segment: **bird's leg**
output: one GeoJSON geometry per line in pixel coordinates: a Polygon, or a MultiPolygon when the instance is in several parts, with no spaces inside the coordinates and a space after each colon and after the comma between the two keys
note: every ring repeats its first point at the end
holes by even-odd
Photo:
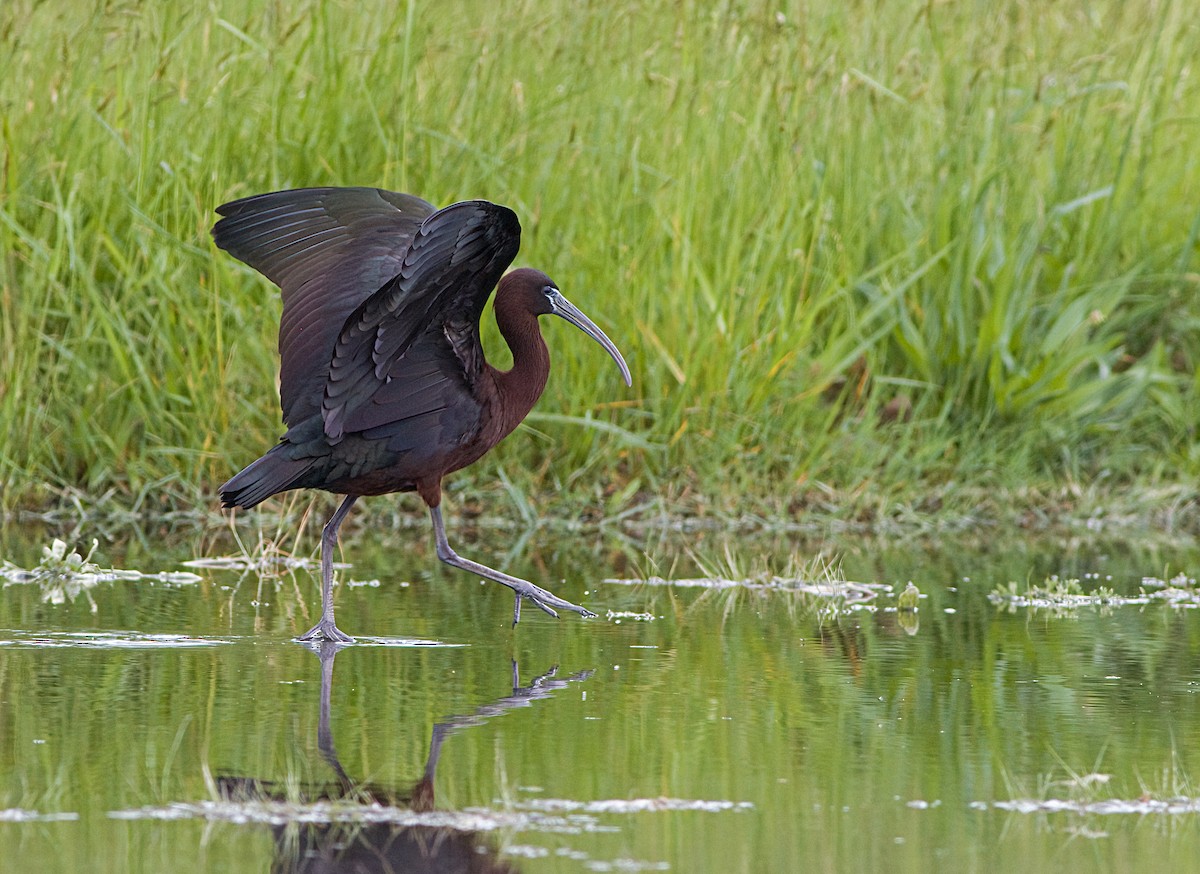
{"type": "Polygon", "coordinates": [[[342,643],[354,643],[353,638],[340,631],[336,626],[334,619],[333,576],[333,554],[337,544],[337,534],[339,526],[357,499],[358,495],[348,495],[338,507],[323,529],[321,543],[322,589],[322,614],[319,623],[297,639],[301,641],[313,641],[326,640],[342,643]]]}
{"type": "Polygon", "coordinates": [[[588,610],[563,599],[527,581],[505,574],[473,561],[460,557],[450,546],[447,539],[439,505],[430,506],[430,513],[435,535],[437,554],[440,560],[455,567],[502,584],[516,592],[516,608],[514,612],[514,626],[519,619],[521,599],[527,598],[548,614],[557,617],[554,608],[570,610],[578,613],[585,617],[593,617],[595,614],[588,610]]]}

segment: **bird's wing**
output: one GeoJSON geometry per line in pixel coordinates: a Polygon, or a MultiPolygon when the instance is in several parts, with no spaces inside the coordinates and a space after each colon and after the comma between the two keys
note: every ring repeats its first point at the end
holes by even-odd
{"type": "MultiPolygon", "coordinates": [[[[396,439],[416,416],[424,423],[438,418],[445,437],[466,427],[462,416],[479,408],[470,391],[484,364],[478,325],[486,300],[519,249],[520,223],[508,208],[484,201],[468,201],[450,205],[426,219],[414,237],[396,277],[359,306],[346,320],[334,346],[322,403],[325,435],[335,442],[346,432],[373,431],[371,437],[396,432],[392,448],[401,448],[396,439]]],[[[414,429],[412,439],[436,440],[437,433],[418,435],[414,429]]]]}
{"type": "Polygon", "coordinates": [[[307,188],[263,194],[227,203],[216,210],[223,217],[211,231],[217,245],[275,282],[282,289],[283,307],[279,335],[281,360],[280,395],[284,421],[291,426],[318,413],[332,351],[339,332],[350,313],[401,271],[406,252],[422,222],[436,209],[419,197],[372,188],[307,188]]]}

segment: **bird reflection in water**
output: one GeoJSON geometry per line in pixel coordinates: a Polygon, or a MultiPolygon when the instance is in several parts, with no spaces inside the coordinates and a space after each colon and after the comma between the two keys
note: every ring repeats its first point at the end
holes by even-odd
{"type": "MultiPolygon", "coordinates": [[[[272,826],[277,851],[271,870],[277,874],[370,874],[374,872],[412,872],[450,874],[515,874],[516,870],[479,831],[438,824],[401,825],[394,822],[296,822],[272,826]]],[[[449,717],[434,725],[424,773],[407,792],[354,781],[341,764],[332,738],[331,695],[335,655],[345,644],[323,641],[310,645],[322,664],[317,748],[336,775],[336,783],[301,792],[301,802],[337,801],[350,805],[405,809],[418,814],[436,811],[434,784],[436,769],[445,740],[458,729],[481,724],[514,708],[525,707],[573,683],[588,679],[595,671],[587,669],[559,679],[556,666],[521,687],[517,662],[512,661],[512,694],[481,706],[468,714],[449,717]]],[[[223,800],[236,803],[295,801],[295,794],[280,784],[250,778],[223,776],[216,781],[223,800]]]]}

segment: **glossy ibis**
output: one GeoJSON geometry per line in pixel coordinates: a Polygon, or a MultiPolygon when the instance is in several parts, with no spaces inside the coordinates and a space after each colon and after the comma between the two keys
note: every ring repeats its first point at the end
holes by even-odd
{"type": "Polygon", "coordinates": [[[520,424],[544,390],[551,362],[536,319],[545,314],[559,315],[599,342],[616,362],[627,385],[632,385],[628,367],[613,342],[564,296],[545,274],[525,267],[503,275],[519,249],[520,223],[511,209],[482,200],[455,203],[439,211],[418,197],[371,188],[310,188],[262,194],[222,205],[212,234],[217,245],[272,280],[282,291],[280,398],[286,431],[275,446],[219,488],[224,507],[252,507],[274,494],[290,489],[317,488],[346,496],[322,530],[322,616],[300,640],[352,641],[333,622],[332,562],[339,526],[358,497],[415,490],[429,508],[439,559],[451,565],[505,585],[515,591],[514,625],[524,597],[554,616],[556,607],[591,616],[590,612],[531,583],[458,556],[448,543],[439,506],[443,476],[476,461],[520,424]],[[514,359],[512,369],[500,371],[485,361],[478,325],[486,301],[496,283],[495,318],[514,359]]]}

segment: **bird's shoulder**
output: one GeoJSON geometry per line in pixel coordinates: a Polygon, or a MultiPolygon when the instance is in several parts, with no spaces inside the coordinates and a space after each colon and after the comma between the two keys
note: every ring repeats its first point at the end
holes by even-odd
{"type": "Polygon", "coordinates": [[[395,406],[399,394],[406,401],[448,402],[457,395],[469,395],[486,364],[479,338],[479,322],[486,300],[519,249],[520,225],[512,210],[486,201],[467,201],[451,205],[429,217],[415,235],[398,274],[350,313],[336,339],[325,385],[322,407],[328,437],[335,439],[363,418],[379,419],[379,405],[395,406]]]}

